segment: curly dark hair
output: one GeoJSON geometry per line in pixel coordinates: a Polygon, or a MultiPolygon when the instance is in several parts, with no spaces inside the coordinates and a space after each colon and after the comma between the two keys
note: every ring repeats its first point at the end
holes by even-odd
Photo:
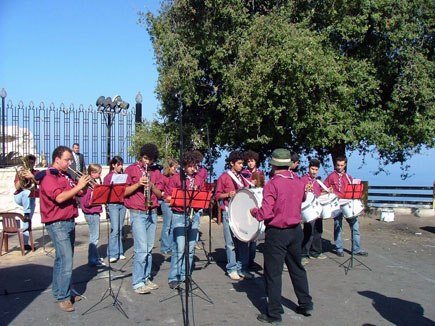
{"type": "Polygon", "coordinates": [[[227,159],[228,163],[234,163],[238,161],[239,160],[243,160],[244,162],[244,156],[242,152],[238,151],[232,151],[227,159]]]}
{"type": "Polygon", "coordinates": [[[157,147],[156,145],[151,143],[147,143],[142,146],[140,150],[140,157],[143,157],[145,154],[150,160],[155,161],[156,161],[159,156],[159,152],[157,147]]]}
{"type": "Polygon", "coordinates": [[[182,163],[183,167],[187,166],[191,164],[195,164],[199,163],[197,159],[199,159],[198,158],[197,154],[191,151],[188,151],[184,153],[183,157],[183,161],[182,163]]]}
{"type": "Polygon", "coordinates": [[[248,160],[251,159],[255,160],[255,161],[258,165],[259,161],[259,154],[257,152],[250,150],[249,150],[244,153],[244,159],[246,164],[248,160]]]}

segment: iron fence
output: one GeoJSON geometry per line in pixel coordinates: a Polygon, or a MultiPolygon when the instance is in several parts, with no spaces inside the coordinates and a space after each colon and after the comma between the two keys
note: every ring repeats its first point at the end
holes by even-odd
{"type": "MultiPolygon", "coordinates": [[[[4,109],[5,127],[5,152],[0,148],[3,157],[8,157],[7,165],[15,165],[17,157],[34,153],[40,159],[45,156],[49,164],[51,161],[51,154],[56,147],[62,145],[72,147],[73,143],[80,143],[80,152],[84,154],[86,164],[92,163],[107,164],[107,146],[108,128],[104,114],[109,114],[100,111],[91,105],[86,109],[82,104],[77,108],[72,105],[66,108],[63,103],[57,107],[52,103],[47,108],[42,101],[37,107],[32,101],[26,107],[21,100],[17,105],[13,105],[12,101],[8,101],[4,109]]],[[[116,115],[111,131],[111,146],[110,157],[117,155],[121,156],[126,164],[134,162],[136,157],[128,155],[128,149],[131,144],[131,137],[135,129],[135,112],[128,111],[116,115]]]]}

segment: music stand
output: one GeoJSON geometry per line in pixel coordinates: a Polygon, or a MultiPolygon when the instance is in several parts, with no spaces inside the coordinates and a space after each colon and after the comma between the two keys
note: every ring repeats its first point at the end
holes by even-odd
{"type": "MultiPolygon", "coordinates": [[[[364,188],[364,184],[347,184],[345,189],[344,196],[341,198],[345,199],[354,200],[361,199],[363,192],[364,188]]],[[[373,271],[368,266],[356,258],[354,258],[354,253],[353,232],[351,228],[351,256],[346,261],[339,265],[339,267],[343,266],[345,270],[345,276],[354,266],[353,260],[358,261],[359,265],[358,266],[362,265],[363,266],[367,268],[368,270],[373,271]]],[[[357,218],[357,216],[355,216],[351,218],[357,218]]]]}
{"type": "MultiPolygon", "coordinates": [[[[118,184],[110,183],[112,184],[106,185],[95,184],[94,187],[90,202],[90,205],[100,205],[112,203],[122,203],[124,199],[124,195],[126,187],[126,183],[122,183],[118,184]]],[[[112,288],[111,267],[110,259],[108,259],[109,265],[109,283],[108,287],[105,291],[99,302],[98,302],[85,311],[82,315],[84,315],[102,302],[110,296],[113,300],[112,305],[119,311],[128,319],[129,318],[125,311],[121,307],[122,303],[118,299],[119,292],[115,295],[112,288]]],[[[108,238],[111,236],[108,231],[108,238]]],[[[109,239],[108,240],[108,247],[110,244],[109,239]]]]}
{"type": "MultiPolygon", "coordinates": [[[[192,222],[191,218],[193,214],[193,209],[205,209],[209,208],[211,197],[211,191],[187,190],[177,189],[173,189],[171,200],[169,206],[182,208],[187,207],[186,211],[190,211],[191,213],[189,217],[190,222],[192,222]],[[187,201],[189,205],[185,205],[187,201]]],[[[183,254],[185,256],[178,259],[185,259],[185,272],[186,296],[190,295],[198,297],[210,303],[214,303],[205,292],[192,278],[190,269],[189,254],[190,256],[187,232],[187,219],[185,222],[185,248],[183,254]],[[205,297],[192,292],[198,288],[205,297]],[[195,288],[191,287],[194,283],[195,288]]],[[[183,282],[179,282],[174,288],[179,291],[182,289],[178,286],[183,282]]],[[[165,297],[159,301],[161,302],[165,301],[173,297],[165,297]]]]}

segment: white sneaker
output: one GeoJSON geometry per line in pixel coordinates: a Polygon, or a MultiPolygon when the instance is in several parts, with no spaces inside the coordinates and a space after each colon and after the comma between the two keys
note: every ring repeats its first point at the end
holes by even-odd
{"type": "Polygon", "coordinates": [[[241,279],[237,271],[233,271],[235,272],[228,273],[228,276],[233,280],[239,280],[241,279]]]}
{"type": "Polygon", "coordinates": [[[110,263],[114,263],[118,260],[115,258],[111,258],[109,259],[110,263]]]}
{"type": "Polygon", "coordinates": [[[121,254],[119,258],[121,260],[125,260],[126,258],[127,257],[121,254]]]}
{"type": "Polygon", "coordinates": [[[133,289],[134,292],[138,294],[148,294],[152,291],[148,288],[149,287],[143,286],[140,287],[136,289],[133,289]]]}
{"type": "Polygon", "coordinates": [[[159,288],[159,286],[151,281],[152,280],[147,279],[145,282],[145,286],[151,290],[155,290],[159,288]]]}

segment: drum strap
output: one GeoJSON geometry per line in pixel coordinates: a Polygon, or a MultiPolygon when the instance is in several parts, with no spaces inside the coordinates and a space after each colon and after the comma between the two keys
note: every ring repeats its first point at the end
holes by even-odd
{"type": "Polygon", "coordinates": [[[323,189],[329,193],[330,192],[329,190],[323,182],[317,179],[316,180],[323,189]]]}
{"type": "MultiPolygon", "coordinates": [[[[228,175],[232,178],[239,188],[243,188],[244,186],[244,185],[236,176],[230,169],[228,172],[227,170],[228,175]]],[[[240,175],[249,185],[253,186],[253,184],[251,182],[241,175],[240,175]]]]}

